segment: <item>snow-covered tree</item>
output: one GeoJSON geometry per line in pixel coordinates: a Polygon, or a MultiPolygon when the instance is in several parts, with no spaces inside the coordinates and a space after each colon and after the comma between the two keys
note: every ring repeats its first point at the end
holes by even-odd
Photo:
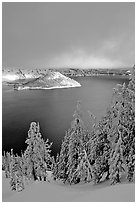
{"type": "Polygon", "coordinates": [[[113,148],[112,150],[110,159],[109,163],[110,161],[110,174],[109,179],[110,177],[111,184],[113,184],[121,182],[120,178],[121,179],[122,172],[125,171],[124,164],[125,164],[123,156],[123,146],[122,142],[123,144],[122,140],[121,133],[119,130],[119,138],[117,143],[113,151],[113,148]]]}
{"type": "Polygon", "coordinates": [[[70,134],[70,130],[68,130],[65,135],[64,140],[63,140],[61,145],[61,149],[57,163],[58,167],[58,171],[57,176],[58,179],[62,179],[64,183],[66,181],[67,177],[67,171],[68,155],[69,148],[70,134]]]}
{"type": "Polygon", "coordinates": [[[104,123],[105,119],[103,117],[102,121],[100,121],[96,130],[93,141],[92,139],[91,142],[91,150],[90,154],[91,160],[91,164],[93,164],[93,170],[92,174],[94,183],[99,183],[104,174],[105,173],[107,172],[107,179],[109,176],[109,161],[108,163],[110,152],[110,143],[108,139],[108,136],[107,131],[105,126],[106,124],[104,123]]]}
{"type": "Polygon", "coordinates": [[[80,177],[76,171],[78,167],[79,163],[79,159],[78,161],[80,155],[82,151],[82,147],[79,139],[80,139],[77,133],[73,132],[72,132],[70,137],[69,146],[68,145],[69,149],[68,154],[67,171],[67,180],[70,184],[72,183],[76,183],[80,182],[80,177]]]}
{"type": "Polygon", "coordinates": [[[4,154],[2,156],[2,170],[5,171],[6,165],[6,154],[4,150],[4,154]]]}
{"type": "Polygon", "coordinates": [[[85,149],[86,148],[82,148],[82,150],[78,157],[78,163],[77,168],[75,172],[75,174],[79,179],[80,177],[80,181],[89,182],[90,182],[92,178],[92,174],[93,170],[89,160],[88,157],[87,153],[85,149]]]}
{"type": "Polygon", "coordinates": [[[77,133],[79,136],[81,140],[84,145],[85,146],[90,137],[89,134],[89,133],[83,121],[83,115],[81,107],[81,104],[79,100],[77,103],[76,110],[74,112],[73,118],[74,118],[71,124],[70,132],[72,133],[73,132],[77,133]]]}
{"type": "Polygon", "coordinates": [[[10,152],[6,152],[5,157],[5,174],[6,178],[10,178],[10,172],[11,168],[10,167],[11,161],[11,157],[10,152]]]}
{"type": "Polygon", "coordinates": [[[39,180],[46,180],[46,171],[48,167],[48,164],[50,160],[50,154],[51,150],[50,149],[52,144],[49,144],[49,142],[47,139],[45,143],[40,132],[40,130],[39,123],[32,122],[30,126],[30,128],[28,132],[28,137],[26,141],[26,142],[28,145],[25,151],[24,156],[24,157],[26,161],[26,167],[27,175],[31,180],[32,176],[34,180],[38,179],[39,180]]]}
{"type": "MultiPolygon", "coordinates": [[[[74,120],[72,121],[70,130],[68,132],[69,134],[65,137],[67,137],[66,144],[62,146],[61,153],[67,151],[66,158],[65,156],[65,161],[63,169],[63,172],[65,172],[65,177],[64,181],[66,181],[70,183],[77,183],[83,180],[85,180],[89,181],[91,177],[91,168],[86,152],[86,145],[89,136],[87,131],[81,118],[81,111],[80,104],[78,101],[77,106],[77,108],[74,114],[74,120]]],[[[63,156],[60,158],[64,158],[63,156]]]]}
{"type": "Polygon", "coordinates": [[[127,161],[127,169],[128,171],[127,178],[129,182],[134,181],[135,181],[135,153],[133,148],[132,147],[129,153],[129,155],[127,161]]]}
{"type": "Polygon", "coordinates": [[[95,132],[95,131],[97,124],[97,120],[93,113],[90,111],[88,111],[89,120],[88,124],[89,123],[88,127],[89,125],[88,129],[89,129],[91,134],[94,134],[95,132]]]}
{"type": "Polygon", "coordinates": [[[11,165],[10,169],[11,167],[10,178],[10,184],[11,190],[20,191],[22,191],[24,188],[23,174],[22,169],[21,156],[20,158],[17,154],[16,157],[13,153],[13,149],[11,152],[11,156],[10,167],[11,165]]]}
{"type": "Polygon", "coordinates": [[[51,170],[52,170],[53,179],[55,180],[60,179],[59,168],[59,153],[58,155],[57,153],[56,158],[52,159],[52,163],[53,165],[51,170]]]}
{"type": "Polygon", "coordinates": [[[93,164],[95,160],[94,161],[95,157],[94,159],[95,153],[94,155],[95,151],[96,139],[97,127],[97,123],[96,118],[92,113],[88,111],[90,119],[89,120],[89,128],[90,130],[88,140],[86,144],[86,151],[91,164],[93,164]]]}

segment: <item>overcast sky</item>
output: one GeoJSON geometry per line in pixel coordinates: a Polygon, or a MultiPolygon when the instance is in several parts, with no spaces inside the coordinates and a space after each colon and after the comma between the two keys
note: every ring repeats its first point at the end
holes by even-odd
{"type": "Polygon", "coordinates": [[[135,62],[135,40],[134,25],[135,21],[134,16],[134,3],[92,3],[94,2],[86,3],[18,3],[8,3],[4,2],[2,9],[2,36],[3,50],[2,55],[3,63],[3,67],[37,68],[54,67],[117,67],[117,68],[121,67],[132,66],[135,62]]]}

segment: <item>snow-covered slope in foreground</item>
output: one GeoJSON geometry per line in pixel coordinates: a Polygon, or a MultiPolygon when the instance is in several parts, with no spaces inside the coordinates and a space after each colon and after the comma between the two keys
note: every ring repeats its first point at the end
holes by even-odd
{"type": "Polygon", "coordinates": [[[97,185],[93,185],[92,183],[84,184],[71,185],[60,184],[56,182],[51,181],[51,183],[49,182],[37,182],[37,181],[27,186],[24,191],[18,192],[14,192],[10,191],[9,187],[9,183],[8,179],[4,178],[3,179],[3,186],[2,184],[3,191],[2,193],[3,201],[8,202],[134,202],[135,200],[135,185],[134,183],[128,184],[119,184],[111,186],[107,183],[103,182],[102,183],[97,185]]]}

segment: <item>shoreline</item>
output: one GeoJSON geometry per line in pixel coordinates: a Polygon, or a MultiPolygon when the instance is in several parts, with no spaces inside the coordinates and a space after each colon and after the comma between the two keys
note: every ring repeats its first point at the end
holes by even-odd
{"type": "Polygon", "coordinates": [[[60,86],[48,87],[50,88],[46,87],[19,87],[15,90],[48,90],[57,89],[66,88],[70,88],[81,87],[81,84],[77,85],[69,86],[60,86]]]}

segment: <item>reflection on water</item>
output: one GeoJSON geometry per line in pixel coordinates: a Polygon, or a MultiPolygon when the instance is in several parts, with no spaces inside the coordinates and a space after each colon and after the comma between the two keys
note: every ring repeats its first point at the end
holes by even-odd
{"type": "Polygon", "coordinates": [[[128,83],[128,80],[121,79],[107,78],[78,77],[74,79],[81,83],[82,87],[76,88],[65,89],[43,90],[32,90],[14,91],[7,87],[3,86],[2,99],[2,142],[3,150],[9,151],[12,148],[19,153],[21,149],[26,148],[24,141],[27,136],[27,132],[31,121],[40,121],[41,132],[44,138],[49,138],[52,143],[53,141],[52,152],[54,155],[59,151],[62,139],[64,135],[66,130],[70,127],[77,100],[81,101],[83,113],[83,118],[89,128],[90,126],[88,120],[88,110],[90,110],[99,120],[105,112],[107,107],[111,100],[113,87],[114,88],[117,83],[128,83]]]}

